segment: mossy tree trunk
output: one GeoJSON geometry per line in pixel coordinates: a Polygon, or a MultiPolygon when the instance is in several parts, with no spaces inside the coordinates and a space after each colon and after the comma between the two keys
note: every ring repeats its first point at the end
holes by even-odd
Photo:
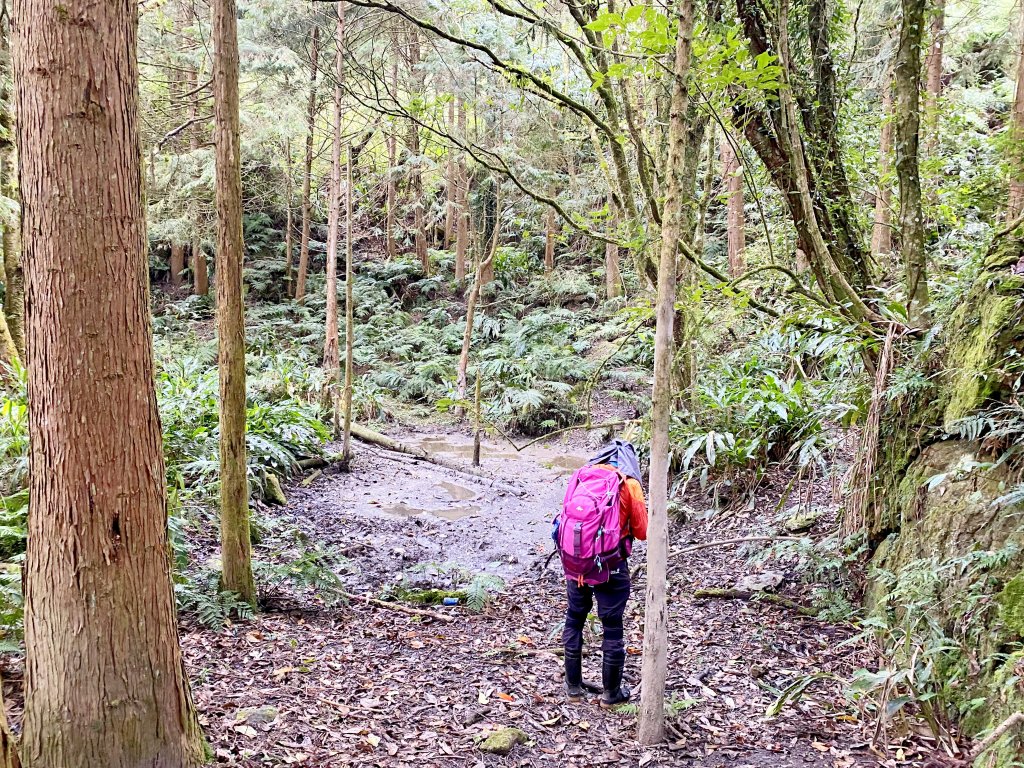
{"type": "Polygon", "coordinates": [[[926,0],[902,0],[903,13],[896,59],[894,84],[895,100],[894,122],[897,178],[899,185],[900,211],[900,243],[906,278],[907,309],[910,322],[919,327],[925,324],[929,297],[928,290],[919,160],[921,66],[921,48],[926,0]]]}
{"type": "Polygon", "coordinates": [[[50,0],[20,0],[14,7],[12,25],[25,248],[28,348],[31,509],[25,570],[25,703],[21,759],[28,768],[191,766],[203,759],[203,745],[182,665],[170,571],[162,439],[156,396],[148,288],[148,265],[138,115],[137,9],[134,3],[66,2],[60,16],[50,0]]]}
{"type": "Polygon", "coordinates": [[[237,34],[237,9],[235,0],[214,0],[211,6],[213,14],[217,232],[216,275],[219,388],[220,462],[220,502],[222,589],[236,593],[245,601],[255,606],[256,594],[251,564],[246,447],[246,388],[244,315],[242,274],[244,247],[243,241],[239,133],[239,60],[237,34]]]}

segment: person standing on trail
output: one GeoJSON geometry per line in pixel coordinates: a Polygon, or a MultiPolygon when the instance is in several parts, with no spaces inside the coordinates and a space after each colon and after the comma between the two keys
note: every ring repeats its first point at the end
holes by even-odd
{"type": "Polygon", "coordinates": [[[553,536],[561,558],[567,586],[567,609],[563,636],[566,690],[570,701],[580,701],[586,692],[602,692],[600,703],[605,708],[629,701],[631,692],[622,681],[625,658],[623,615],[632,588],[627,559],[634,539],[646,540],[648,517],[635,450],[630,443],[615,439],[572,475],[564,497],[562,513],[554,520],[553,536]],[[582,681],[583,630],[595,598],[603,630],[602,688],[582,681]]]}

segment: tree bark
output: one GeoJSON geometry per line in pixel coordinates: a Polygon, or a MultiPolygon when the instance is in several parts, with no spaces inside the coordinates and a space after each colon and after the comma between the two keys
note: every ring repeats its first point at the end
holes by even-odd
{"type": "Polygon", "coordinates": [[[723,134],[720,150],[722,161],[722,175],[726,185],[727,211],[727,248],[729,271],[730,276],[734,278],[741,276],[745,271],[745,230],[744,197],[742,167],[728,135],[723,134]]]}
{"type": "Polygon", "coordinates": [[[25,570],[25,704],[21,755],[26,768],[189,766],[199,763],[204,748],[183,671],[170,573],[161,429],[155,394],[148,287],[148,263],[138,118],[137,9],[134,3],[65,2],[59,15],[49,0],[18,0],[12,21],[27,295],[31,512],[25,570]]]}
{"type": "Polygon", "coordinates": [[[871,252],[873,256],[890,253],[892,248],[891,203],[892,191],[889,179],[891,168],[891,158],[893,138],[893,96],[889,73],[887,72],[883,86],[881,110],[883,120],[880,134],[878,180],[875,198],[875,211],[872,231],[871,252]]]}
{"type": "Polygon", "coordinates": [[[332,433],[336,440],[340,435],[340,407],[338,387],[340,375],[340,365],[337,270],[340,232],[341,198],[341,138],[342,121],[341,90],[344,73],[343,59],[344,35],[344,11],[341,3],[337,4],[335,68],[335,79],[332,127],[332,160],[329,203],[329,230],[327,248],[326,281],[326,312],[324,357],[323,364],[326,377],[326,392],[332,415],[332,433]]]}
{"type": "Polygon", "coordinates": [[[1011,116],[1010,135],[1010,183],[1007,220],[1012,222],[1024,212],[1024,3],[1021,3],[1018,24],[1018,44],[1015,97],[1011,116]]]}
{"type": "Polygon", "coordinates": [[[646,746],[661,741],[664,735],[664,699],[667,664],[667,637],[668,619],[667,590],[669,437],[668,433],[672,396],[673,328],[677,273],[676,256],[679,241],[683,234],[684,207],[690,202],[684,198],[692,192],[681,184],[685,174],[687,140],[688,84],[694,18],[692,0],[677,0],[678,24],[669,124],[665,198],[662,221],[656,320],[650,476],[650,516],[648,532],[647,572],[642,673],[643,684],[638,721],[638,740],[646,746]]]}
{"type": "Polygon", "coordinates": [[[220,494],[222,589],[236,593],[243,600],[255,606],[256,594],[251,564],[246,447],[246,395],[245,340],[242,271],[243,265],[242,205],[239,137],[239,58],[237,36],[237,9],[235,0],[213,0],[214,86],[217,228],[216,268],[220,443],[220,494]]]}
{"type": "Polygon", "coordinates": [[[182,279],[185,266],[185,244],[178,242],[172,242],[170,250],[170,273],[169,278],[171,287],[176,289],[182,285],[182,279]]]}
{"type": "Polygon", "coordinates": [[[17,176],[16,148],[14,142],[15,127],[12,109],[12,95],[9,90],[12,77],[11,53],[9,42],[9,30],[1,31],[2,41],[0,48],[0,193],[7,201],[2,219],[3,271],[5,296],[3,304],[4,327],[0,329],[0,344],[4,361],[9,362],[24,356],[25,349],[24,311],[24,274],[22,262],[20,210],[17,176]]]}
{"type": "Polygon", "coordinates": [[[544,257],[545,271],[546,275],[550,276],[554,272],[555,262],[554,258],[555,252],[555,239],[557,235],[555,213],[554,209],[549,209],[547,213],[545,224],[545,253],[544,257]]]}
{"type": "Polygon", "coordinates": [[[927,273],[924,248],[925,242],[919,163],[921,48],[926,0],[902,0],[903,15],[896,59],[894,84],[895,96],[894,130],[895,134],[896,169],[899,186],[901,247],[906,277],[907,309],[910,322],[918,327],[924,322],[928,301],[927,273]]]}
{"type": "MultiPolygon", "coordinates": [[[[311,182],[314,147],[314,135],[317,112],[317,89],[319,42],[319,26],[314,26],[311,39],[310,80],[307,110],[307,124],[302,195],[302,213],[299,262],[293,297],[301,303],[305,297],[309,258],[309,246],[311,222],[311,182]]],[[[287,279],[291,280],[290,274],[287,279]]]]}
{"type": "Polygon", "coordinates": [[[935,0],[929,27],[930,43],[925,59],[925,102],[924,107],[927,129],[926,145],[930,152],[937,144],[940,119],[938,102],[942,92],[943,58],[945,34],[945,10],[946,0],[935,0]]]}

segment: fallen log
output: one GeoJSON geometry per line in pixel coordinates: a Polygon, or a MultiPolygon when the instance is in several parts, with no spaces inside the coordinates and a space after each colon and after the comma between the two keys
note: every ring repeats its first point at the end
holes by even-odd
{"type": "Polygon", "coordinates": [[[361,601],[378,607],[411,615],[426,617],[448,623],[454,622],[456,617],[427,610],[414,608],[396,603],[386,601],[364,595],[357,594],[339,590],[338,593],[347,599],[361,601]]]}
{"type": "Polygon", "coordinates": [[[375,445],[386,450],[407,455],[419,460],[425,461],[484,482],[494,488],[499,489],[517,496],[526,496],[528,491],[504,482],[495,478],[483,470],[476,467],[467,466],[455,461],[433,454],[419,447],[406,444],[357,424],[352,424],[351,430],[352,436],[364,443],[375,445]]]}
{"type": "Polygon", "coordinates": [[[975,746],[964,760],[963,765],[968,766],[973,764],[978,758],[995,744],[1009,731],[1019,725],[1024,724],[1024,712],[1015,712],[994,729],[991,733],[975,746]]]}
{"type": "Polygon", "coordinates": [[[753,592],[735,589],[713,588],[695,590],[693,596],[697,599],[713,599],[742,600],[772,603],[795,611],[805,616],[816,618],[819,613],[817,609],[803,605],[794,601],[772,593],[764,592],[753,592]]]}

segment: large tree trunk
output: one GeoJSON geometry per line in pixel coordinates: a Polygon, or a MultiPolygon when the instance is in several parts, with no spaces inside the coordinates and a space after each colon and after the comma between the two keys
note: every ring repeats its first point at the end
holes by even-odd
{"type": "MultiPolygon", "coordinates": [[[[319,26],[314,26],[311,39],[310,82],[307,109],[307,130],[306,135],[302,195],[302,213],[299,262],[293,297],[301,302],[305,296],[309,259],[309,246],[311,222],[311,181],[314,150],[314,135],[317,110],[317,88],[319,41],[319,26]]],[[[291,282],[291,275],[286,277],[291,282]]]]}
{"type": "Polygon", "coordinates": [[[213,0],[214,86],[215,117],[217,233],[216,270],[218,356],[220,404],[220,494],[222,589],[236,593],[243,600],[255,606],[256,594],[251,564],[246,447],[246,395],[245,340],[242,271],[243,265],[242,202],[240,170],[237,11],[235,0],[213,0]]]}
{"type": "MultiPolygon", "coordinates": [[[[449,249],[453,241],[457,208],[458,166],[455,148],[450,146],[447,152],[446,171],[446,199],[444,225],[444,234],[443,249],[449,249]]],[[[448,103],[448,120],[446,128],[449,132],[454,129],[456,121],[456,106],[454,98],[448,103]]]]}
{"type": "Polygon", "coordinates": [[[185,268],[185,247],[184,243],[178,242],[172,242],[170,250],[169,277],[171,287],[177,289],[182,285],[184,268],[185,268]]]}
{"type": "Polygon", "coordinates": [[[745,223],[742,167],[728,134],[723,133],[721,144],[722,174],[726,187],[727,207],[727,251],[730,276],[737,278],[745,272],[745,223]]]}
{"type": "Polygon", "coordinates": [[[1012,221],[1024,213],[1024,3],[1019,3],[1020,11],[1018,25],[1018,45],[1015,98],[1011,118],[1011,133],[1009,167],[1010,165],[1010,184],[1007,219],[1012,221]]]}
{"type": "Polygon", "coordinates": [[[25,570],[25,705],[21,756],[27,768],[187,766],[199,763],[203,745],[183,672],[170,574],[161,430],[155,394],[137,96],[137,11],[135,3],[66,2],[60,17],[49,0],[19,0],[12,20],[27,292],[31,509],[25,570]]]}
{"type": "Polygon", "coordinates": [[[892,248],[891,203],[892,191],[889,179],[893,138],[893,123],[892,119],[893,103],[892,86],[888,72],[884,79],[881,105],[883,122],[880,134],[878,180],[875,199],[875,211],[872,231],[871,252],[873,256],[890,253],[892,248]]]}
{"type": "Polygon", "coordinates": [[[643,686],[638,719],[638,738],[642,744],[653,744],[662,740],[664,733],[664,700],[667,665],[667,643],[668,616],[667,593],[669,436],[668,431],[672,397],[673,332],[677,271],[676,256],[683,228],[687,195],[692,191],[682,184],[686,171],[688,84],[694,18],[692,0],[677,0],[679,24],[676,45],[668,141],[665,199],[662,221],[656,316],[655,348],[650,475],[650,518],[648,530],[647,572],[642,673],[643,686]]]}
{"type": "Polygon", "coordinates": [[[928,303],[928,292],[919,161],[921,60],[920,53],[926,0],[902,0],[903,15],[895,67],[895,107],[894,122],[896,146],[896,171],[899,184],[901,247],[906,276],[908,316],[912,324],[919,326],[924,322],[928,303]]]}
{"type": "Polygon", "coordinates": [[[340,2],[337,6],[335,69],[335,81],[332,126],[332,161],[329,202],[329,230],[327,248],[326,279],[326,313],[324,358],[323,363],[326,376],[326,391],[332,414],[333,435],[336,440],[340,435],[338,387],[340,372],[339,328],[338,315],[338,289],[337,272],[340,226],[341,192],[341,124],[342,120],[341,87],[344,72],[343,61],[344,31],[344,12],[340,2]]]}
{"type": "Polygon", "coordinates": [[[0,128],[0,196],[7,199],[0,222],[3,228],[3,276],[4,280],[3,325],[0,329],[0,343],[2,358],[6,363],[25,355],[24,311],[24,278],[21,247],[21,228],[17,179],[16,149],[14,142],[14,122],[12,110],[12,96],[8,89],[12,80],[11,55],[7,29],[0,30],[0,128]]]}

